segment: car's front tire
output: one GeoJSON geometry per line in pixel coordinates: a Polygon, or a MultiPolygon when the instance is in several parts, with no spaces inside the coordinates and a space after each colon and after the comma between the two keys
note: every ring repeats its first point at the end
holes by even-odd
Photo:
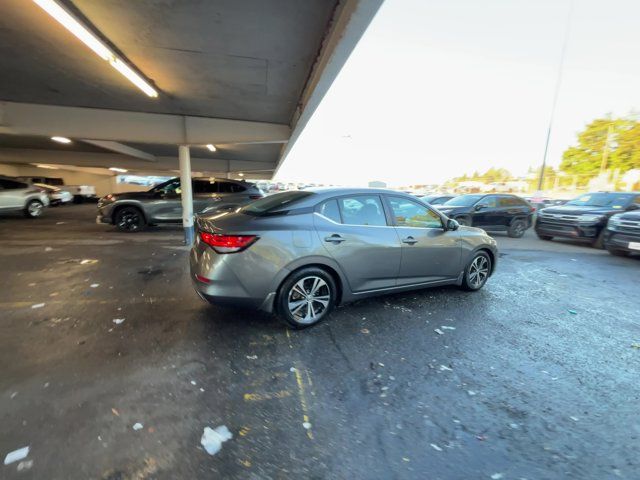
{"type": "Polygon", "coordinates": [[[40,217],[42,213],[44,208],[44,204],[38,200],[31,200],[26,204],[24,211],[24,215],[28,218],[36,218],[40,217]]]}
{"type": "Polygon", "coordinates": [[[524,234],[527,228],[527,225],[525,221],[521,219],[516,219],[512,221],[512,222],[507,232],[508,236],[512,238],[521,238],[524,234]]]}
{"type": "Polygon", "coordinates": [[[116,212],[115,219],[115,224],[120,231],[130,233],[140,231],[145,227],[146,223],[144,216],[140,209],[133,207],[123,207],[116,212]]]}
{"type": "Polygon", "coordinates": [[[327,317],[335,305],[337,297],[337,288],[333,277],[323,269],[316,267],[307,267],[293,273],[284,281],[279,290],[276,310],[282,320],[289,326],[296,329],[306,328],[317,323],[327,317]]]}
{"type": "Polygon", "coordinates": [[[485,251],[481,251],[474,254],[464,271],[462,285],[463,290],[476,291],[482,288],[485,284],[488,278],[491,273],[492,265],[491,257],[485,251]]]}

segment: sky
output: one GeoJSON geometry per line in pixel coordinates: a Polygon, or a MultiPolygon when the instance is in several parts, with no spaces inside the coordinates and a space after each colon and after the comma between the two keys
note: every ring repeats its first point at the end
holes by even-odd
{"type": "Polygon", "coordinates": [[[557,167],[566,148],[575,143],[576,135],[592,119],[610,114],[623,116],[640,110],[640,3],[636,0],[574,0],[572,9],[569,0],[386,0],[277,173],[278,180],[365,186],[370,180],[385,180],[390,186],[439,183],[453,177],[494,166],[506,168],[516,175],[523,175],[530,166],[540,167],[549,123],[565,32],[569,34],[547,163],[557,167]]]}

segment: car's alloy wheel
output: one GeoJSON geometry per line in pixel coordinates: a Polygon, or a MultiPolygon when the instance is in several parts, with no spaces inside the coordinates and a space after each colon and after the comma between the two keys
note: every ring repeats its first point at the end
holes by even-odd
{"type": "Polygon", "coordinates": [[[118,212],[116,223],[117,227],[122,231],[131,232],[135,232],[141,229],[144,224],[144,219],[138,209],[134,208],[125,208],[118,212]]]}
{"type": "Polygon", "coordinates": [[[512,224],[510,228],[509,227],[508,235],[513,238],[521,238],[524,234],[526,230],[526,225],[524,221],[522,220],[515,220],[512,224]]]}
{"type": "Polygon", "coordinates": [[[276,311],[283,320],[291,327],[298,329],[308,327],[327,317],[335,305],[337,298],[337,288],[334,278],[324,269],[317,267],[306,267],[291,274],[280,286],[275,306],[276,311]]]}
{"type": "Polygon", "coordinates": [[[473,291],[478,290],[484,286],[491,272],[491,260],[488,254],[484,252],[477,252],[469,263],[465,271],[462,285],[464,289],[473,291]]]}
{"type": "Polygon", "coordinates": [[[26,213],[28,217],[35,218],[41,216],[43,209],[43,204],[39,201],[35,200],[31,200],[28,204],[26,208],[26,213]]]}
{"type": "Polygon", "coordinates": [[[304,325],[314,323],[320,320],[327,310],[331,300],[331,292],[329,286],[322,278],[315,276],[310,276],[303,278],[294,284],[288,294],[288,306],[289,312],[296,322],[304,325]]]}

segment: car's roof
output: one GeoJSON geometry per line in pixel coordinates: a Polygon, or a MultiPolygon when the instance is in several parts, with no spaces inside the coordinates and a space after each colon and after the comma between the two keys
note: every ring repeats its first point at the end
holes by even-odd
{"type": "Polygon", "coordinates": [[[313,187],[302,190],[302,191],[315,193],[328,196],[335,195],[362,194],[401,194],[410,197],[411,195],[401,191],[380,188],[362,187],[313,187]]]}

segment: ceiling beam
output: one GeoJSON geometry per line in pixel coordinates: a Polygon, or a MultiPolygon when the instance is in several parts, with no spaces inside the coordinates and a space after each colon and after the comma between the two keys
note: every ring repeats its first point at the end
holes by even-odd
{"type": "Polygon", "coordinates": [[[46,136],[63,136],[74,139],[83,139],[87,138],[119,142],[138,142],[145,143],[201,145],[207,144],[257,142],[272,142],[283,143],[288,141],[291,130],[287,125],[215,118],[88,108],[46,105],[11,102],[0,102],[0,133],[46,136]]]}
{"type": "Polygon", "coordinates": [[[288,143],[283,147],[275,174],[293,147],[296,141],[327,92],[382,4],[384,0],[344,0],[339,3],[319,51],[310,75],[298,100],[298,104],[291,121],[292,132],[288,143]]]}
{"type": "Polygon", "coordinates": [[[153,155],[143,151],[123,144],[118,142],[99,140],[95,140],[83,139],[82,142],[97,146],[103,149],[141,159],[146,161],[155,162],[157,158],[153,155]]]}

